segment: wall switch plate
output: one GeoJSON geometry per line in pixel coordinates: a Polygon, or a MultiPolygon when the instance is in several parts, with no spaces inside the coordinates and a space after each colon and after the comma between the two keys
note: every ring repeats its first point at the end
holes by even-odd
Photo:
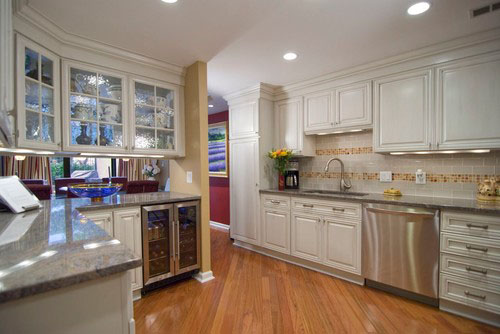
{"type": "Polygon", "coordinates": [[[418,169],[415,175],[417,175],[416,176],[415,180],[416,184],[426,184],[426,172],[424,172],[420,169],[418,169]]]}
{"type": "Polygon", "coordinates": [[[186,176],[186,182],[188,183],[192,183],[192,171],[187,171],[186,176]]]}
{"type": "Polygon", "coordinates": [[[380,182],[383,182],[388,183],[392,182],[392,171],[380,171],[379,178],[380,182]]]}

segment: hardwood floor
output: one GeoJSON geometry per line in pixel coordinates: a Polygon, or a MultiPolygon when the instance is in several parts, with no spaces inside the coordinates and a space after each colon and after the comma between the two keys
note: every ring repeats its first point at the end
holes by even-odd
{"type": "Polygon", "coordinates": [[[212,264],[215,280],[202,284],[193,279],[187,280],[149,294],[134,304],[136,333],[327,333],[500,333],[499,329],[446,313],[435,308],[369,288],[363,287],[243,249],[232,246],[227,232],[211,229],[212,264]]]}

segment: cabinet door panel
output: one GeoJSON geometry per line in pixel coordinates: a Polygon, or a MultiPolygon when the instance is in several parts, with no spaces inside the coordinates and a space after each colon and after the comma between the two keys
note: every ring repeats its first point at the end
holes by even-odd
{"type": "Polygon", "coordinates": [[[258,139],[242,139],[230,141],[230,173],[231,177],[230,179],[231,187],[230,185],[231,200],[230,204],[231,216],[231,237],[235,239],[257,245],[260,244],[259,232],[258,187],[259,174],[258,164],[259,158],[258,139]]]}
{"type": "Polygon", "coordinates": [[[375,81],[375,119],[374,134],[375,150],[380,152],[401,150],[410,151],[431,149],[432,136],[431,113],[431,69],[383,78],[375,81]]]}
{"type": "Polygon", "coordinates": [[[324,245],[325,253],[324,262],[325,264],[338,269],[359,274],[361,273],[361,234],[360,223],[327,218],[325,220],[324,245]]]}
{"type": "Polygon", "coordinates": [[[289,100],[277,103],[277,110],[279,122],[279,143],[281,148],[285,147],[294,151],[294,152],[301,151],[302,141],[301,126],[302,104],[300,100],[289,100]]]}
{"type": "Polygon", "coordinates": [[[336,90],[336,112],[337,122],[336,127],[351,127],[355,126],[364,127],[370,126],[372,122],[371,101],[371,83],[365,83],[352,85],[340,88],[336,90]]]}
{"type": "Polygon", "coordinates": [[[305,97],[304,129],[306,133],[311,131],[318,130],[325,130],[333,128],[333,124],[334,120],[333,111],[332,101],[333,97],[333,93],[329,91],[320,93],[312,94],[305,97]]]}
{"type": "Polygon", "coordinates": [[[113,221],[112,212],[92,212],[86,213],[86,212],[82,214],[87,218],[91,220],[97,225],[106,231],[109,235],[113,236],[113,221]]]}
{"type": "Polygon", "coordinates": [[[438,143],[440,149],[494,148],[500,147],[500,132],[498,124],[500,124],[500,54],[494,57],[482,58],[471,61],[464,61],[451,65],[438,68],[437,114],[438,118],[438,143]]]}
{"type": "Polygon", "coordinates": [[[263,233],[262,240],[262,246],[267,248],[287,254],[290,254],[290,248],[289,244],[290,238],[290,216],[288,212],[272,210],[272,209],[263,208],[262,213],[262,221],[261,219],[263,233]]]}
{"type": "MultiPolygon", "coordinates": [[[[114,225],[114,237],[125,245],[139,257],[142,258],[142,232],[140,214],[140,208],[129,209],[114,211],[113,215],[114,225]]],[[[131,276],[132,288],[134,291],[143,287],[142,267],[129,270],[131,276]]]]}
{"type": "Polygon", "coordinates": [[[321,248],[322,240],[321,242],[322,225],[321,218],[318,216],[297,214],[292,214],[291,227],[291,255],[315,262],[321,262],[321,248]]]}
{"type": "Polygon", "coordinates": [[[247,103],[230,106],[229,111],[229,135],[230,139],[243,138],[256,135],[259,131],[258,126],[258,106],[256,101],[247,103]]]}

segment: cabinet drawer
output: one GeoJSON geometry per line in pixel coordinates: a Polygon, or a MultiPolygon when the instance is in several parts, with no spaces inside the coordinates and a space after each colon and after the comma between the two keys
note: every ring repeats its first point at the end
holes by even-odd
{"type": "Polygon", "coordinates": [[[465,236],[445,233],[441,233],[441,251],[459,255],[463,255],[477,259],[500,262],[500,244],[497,240],[493,240],[482,238],[465,236]]]}
{"type": "Polygon", "coordinates": [[[292,198],[291,204],[293,211],[304,212],[319,215],[323,215],[354,219],[359,220],[361,219],[361,205],[357,203],[353,203],[340,201],[330,201],[318,200],[306,198],[292,198]]]}
{"type": "Polygon", "coordinates": [[[443,212],[442,217],[442,232],[450,232],[490,238],[500,238],[500,217],[491,216],[477,215],[454,212],[443,212]]]}
{"type": "Polygon", "coordinates": [[[285,196],[263,194],[261,196],[262,205],[265,207],[283,210],[289,210],[290,208],[290,197],[286,196],[285,196]]]}
{"type": "Polygon", "coordinates": [[[443,274],[440,274],[440,298],[450,300],[455,302],[495,313],[500,314],[500,286],[496,285],[480,283],[476,281],[443,274]]]}
{"type": "Polygon", "coordinates": [[[441,253],[441,272],[452,274],[459,275],[465,278],[477,280],[486,283],[500,284],[500,264],[492,262],[484,261],[451,254],[441,253]]]}

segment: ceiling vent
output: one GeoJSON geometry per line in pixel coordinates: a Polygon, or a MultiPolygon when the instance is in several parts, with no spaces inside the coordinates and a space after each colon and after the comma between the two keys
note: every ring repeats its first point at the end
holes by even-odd
{"type": "Polygon", "coordinates": [[[491,4],[479,8],[473,9],[470,12],[470,16],[471,18],[475,18],[482,15],[498,10],[500,10],[500,2],[495,3],[491,4]]]}

